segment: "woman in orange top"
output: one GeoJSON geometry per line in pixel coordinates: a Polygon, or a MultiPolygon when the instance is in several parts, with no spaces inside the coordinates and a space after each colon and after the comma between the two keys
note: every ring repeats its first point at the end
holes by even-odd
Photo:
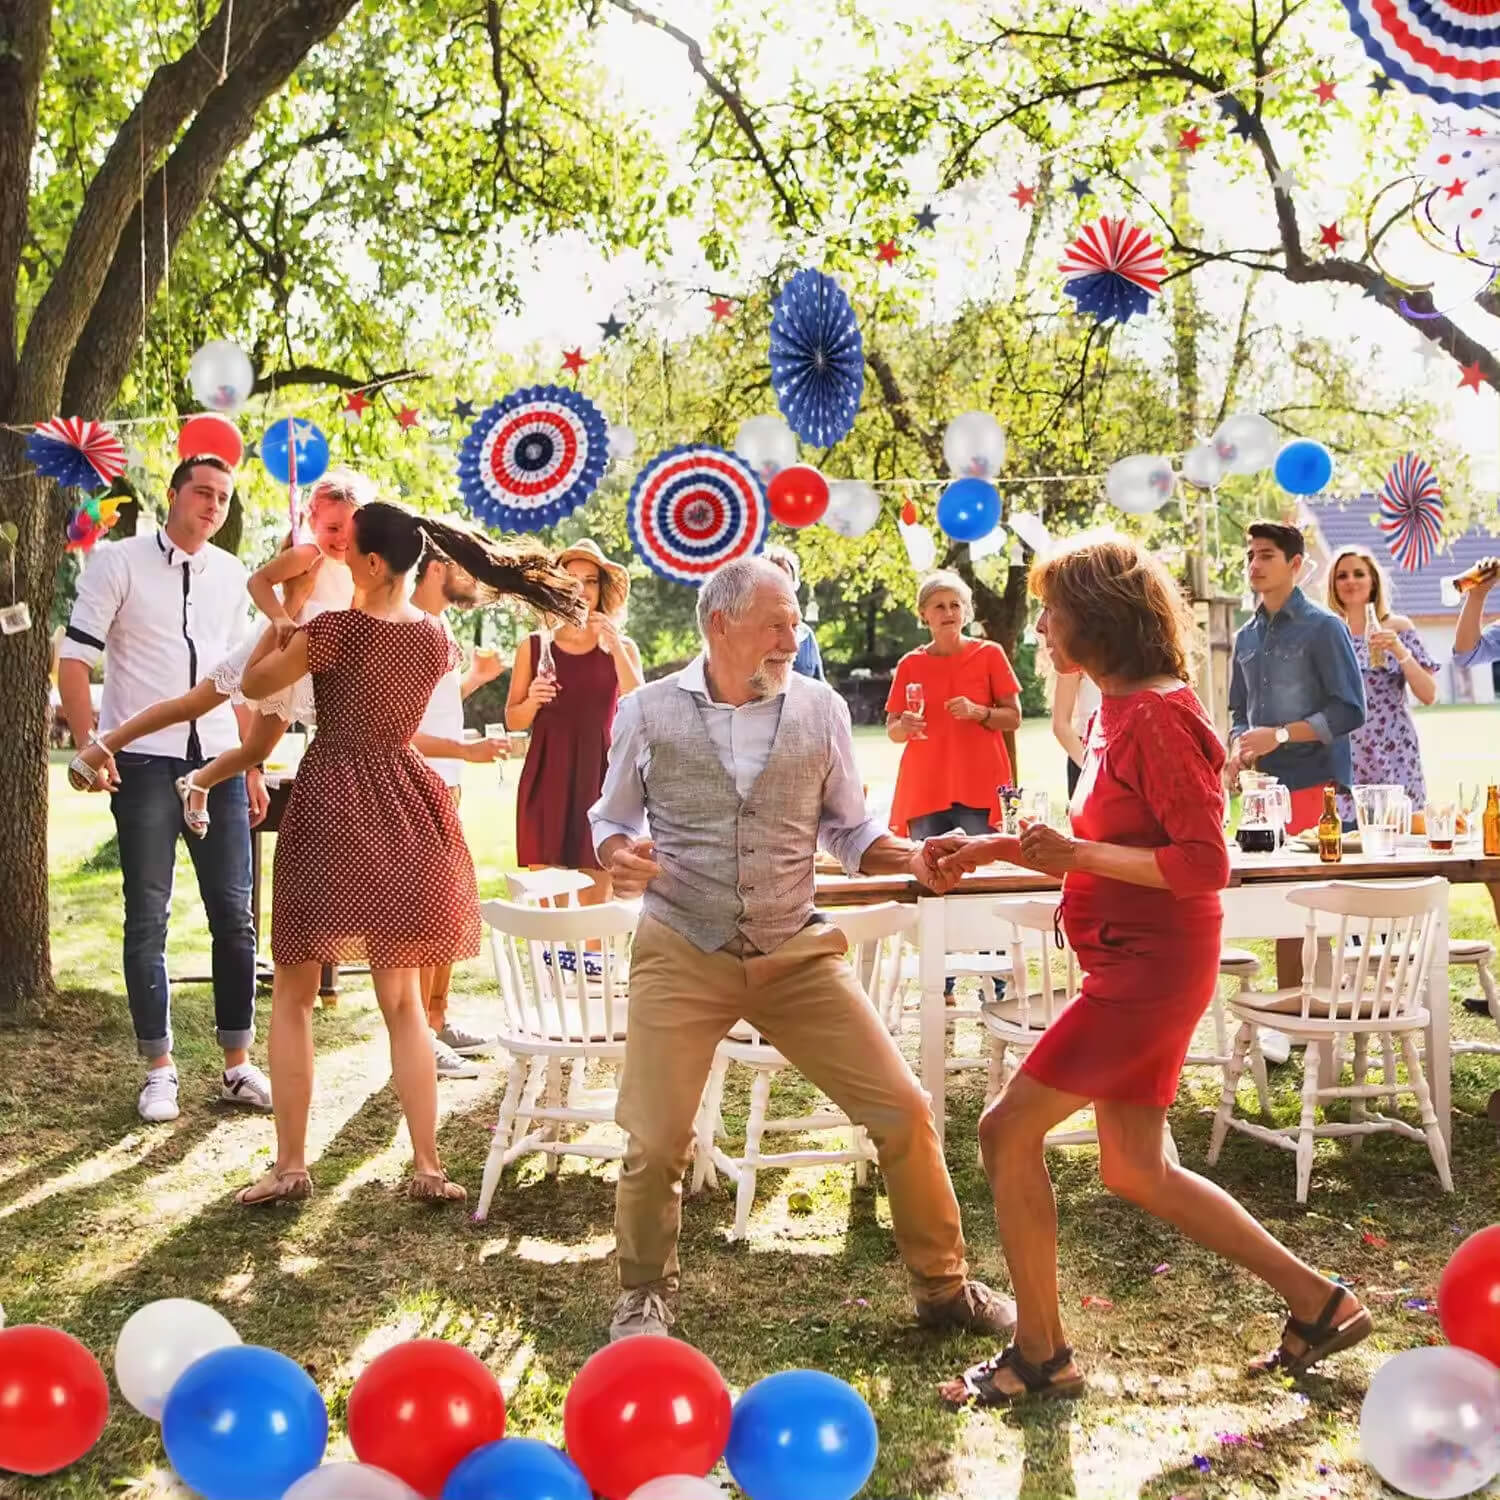
{"type": "Polygon", "coordinates": [[[998,644],[964,637],[963,628],[973,617],[972,594],[963,579],[953,572],[937,571],[923,580],[917,596],[917,613],[932,636],[930,644],[906,654],[898,664],[887,703],[887,736],[903,746],[890,823],[895,833],[920,840],[954,830],[983,835],[999,821],[998,787],[1010,781],[1012,772],[1002,733],[1020,727],[1019,685],[1006,654],[998,644]]]}

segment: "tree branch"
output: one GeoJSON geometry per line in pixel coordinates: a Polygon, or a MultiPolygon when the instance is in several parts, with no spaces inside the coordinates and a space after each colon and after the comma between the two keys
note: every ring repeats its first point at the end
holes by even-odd
{"type": "Polygon", "coordinates": [[[257,375],[252,394],[261,394],[292,386],[324,385],[343,390],[371,390],[402,381],[431,379],[427,372],[409,368],[385,373],[362,376],[315,365],[296,365],[257,375]]]}

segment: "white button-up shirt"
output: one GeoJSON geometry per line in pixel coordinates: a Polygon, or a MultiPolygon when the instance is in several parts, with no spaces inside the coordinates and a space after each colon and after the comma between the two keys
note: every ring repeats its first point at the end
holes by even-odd
{"type": "MultiPolygon", "coordinates": [[[[779,725],[785,692],[736,706],[714,701],[707,683],[705,657],[701,654],[677,675],[678,684],[693,696],[705,730],[741,798],[748,796],[769,759],[779,725]]],[[[611,836],[639,837],[645,827],[648,811],[644,781],[648,752],[641,713],[631,694],[621,699],[616,715],[607,773],[600,798],[589,812],[595,851],[611,836]]],[[[857,874],[864,852],[889,830],[868,814],[855,763],[848,711],[840,699],[841,715],[834,745],[834,765],[825,785],[818,841],[850,875],[857,874]]]]}
{"type": "MultiPolygon", "coordinates": [[[[461,666],[456,666],[441,678],[433,692],[418,731],[422,734],[458,741],[464,738],[464,716],[462,687],[463,673],[461,666]]],[[[449,787],[461,786],[463,762],[452,758],[427,757],[428,762],[449,787]]],[[[438,620],[450,642],[455,639],[447,618],[438,615],[438,620]]]]}
{"type": "MultiPolygon", "coordinates": [[[[246,569],[234,556],[210,543],[191,556],[174,547],[164,530],[98,545],[80,576],[76,600],[59,654],[62,659],[82,660],[91,667],[104,656],[105,672],[98,727],[105,732],[162,699],[183,695],[248,636],[250,625],[246,569]]],[[[211,758],[239,744],[238,723],[227,701],[197,720],[144,736],[129,747],[130,752],[184,759],[211,758]]]]}

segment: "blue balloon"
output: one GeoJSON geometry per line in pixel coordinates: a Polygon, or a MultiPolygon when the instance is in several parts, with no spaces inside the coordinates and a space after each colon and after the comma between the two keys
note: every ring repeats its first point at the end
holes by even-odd
{"type": "Polygon", "coordinates": [[[468,1454],[449,1475],[441,1494],[441,1500],[592,1500],[592,1490],[577,1466],[559,1450],[539,1440],[524,1438],[506,1438],[485,1445],[468,1454]]]}
{"type": "Polygon", "coordinates": [[[328,1437],[328,1412],[315,1384],[298,1364],[276,1351],[254,1345],[236,1345],[215,1350],[188,1366],[172,1386],[162,1412],[162,1439],[168,1458],[180,1479],[205,1500],[272,1500],[321,1463],[328,1437]]]}
{"type": "Polygon", "coordinates": [[[300,418],[288,418],[273,424],[267,428],[260,441],[260,454],[263,465],[272,478],[283,484],[295,483],[304,486],[314,483],[328,468],[330,455],[326,437],[315,424],[300,418]],[[292,461],[295,452],[295,476],[292,461]]]}
{"type": "Polygon", "coordinates": [[[939,500],[936,515],[939,526],[953,540],[961,542],[975,542],[991,534],[1000,521],[1000,500],[996,487],[986,479],[966,475],[946,487],[939,500]]]}
{"type": "Polygon", "coordinates": [[[1274,461],[1274,476],[1278,484],[1289,493],[1299,495],[1313,495],[1325,489],[1333,474],[1333,460],[1327,449],[1320,443],[1307,439],[1297,439],[1284,444],[1274,461]]]}
{"type": "Polygon", "coordinates": [[[725,1458],[735,1482],[751,1500],[850,1500],[864,1487],[874,1469],[879,1446],[876,1422],[868,1405],[851,1386],[829,1374],[811,1370],[791,1370],[768,1376],[747,1389],[734,1408],[731,1432],[725,1458]]]}

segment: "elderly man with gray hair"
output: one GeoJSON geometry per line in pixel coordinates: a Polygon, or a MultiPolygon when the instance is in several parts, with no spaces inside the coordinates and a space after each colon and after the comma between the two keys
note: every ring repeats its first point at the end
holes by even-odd
{"type": "Polygon", "coordinates": [[[959,1211],[925,1096],[853,974],[839,928],[814,911],[814,855],[820,843],[850,873],[909,874],[944,889],[935,861],[959,843],[957,837],[915,844],[891,835],[867,813],[855,765],[848,709],[828,686],[792,673],[800,611],[785,572],[761,558],[726,564],[702,586],[696,611],[705,649],[689,666],[624,698],[615,722],[608,775],[590,815],[597,854],[620,895],[643,894],[643,909],[631,964],[628,1034],[616,1118],[629,1137],[617,1192],[615,1225],[620,1292],[611,1321],[610,1338],[666,1333],[676,1317],[682,1179],[692,1159],[695,1119],[717,1046],[740,1019],[747,1020],[874,1139],[885,1179],[896,1241],[911,1276],[920,1324],[1002,1334],[1014,1327],[1014,1304],[968,1276],[959,1211]]]}

